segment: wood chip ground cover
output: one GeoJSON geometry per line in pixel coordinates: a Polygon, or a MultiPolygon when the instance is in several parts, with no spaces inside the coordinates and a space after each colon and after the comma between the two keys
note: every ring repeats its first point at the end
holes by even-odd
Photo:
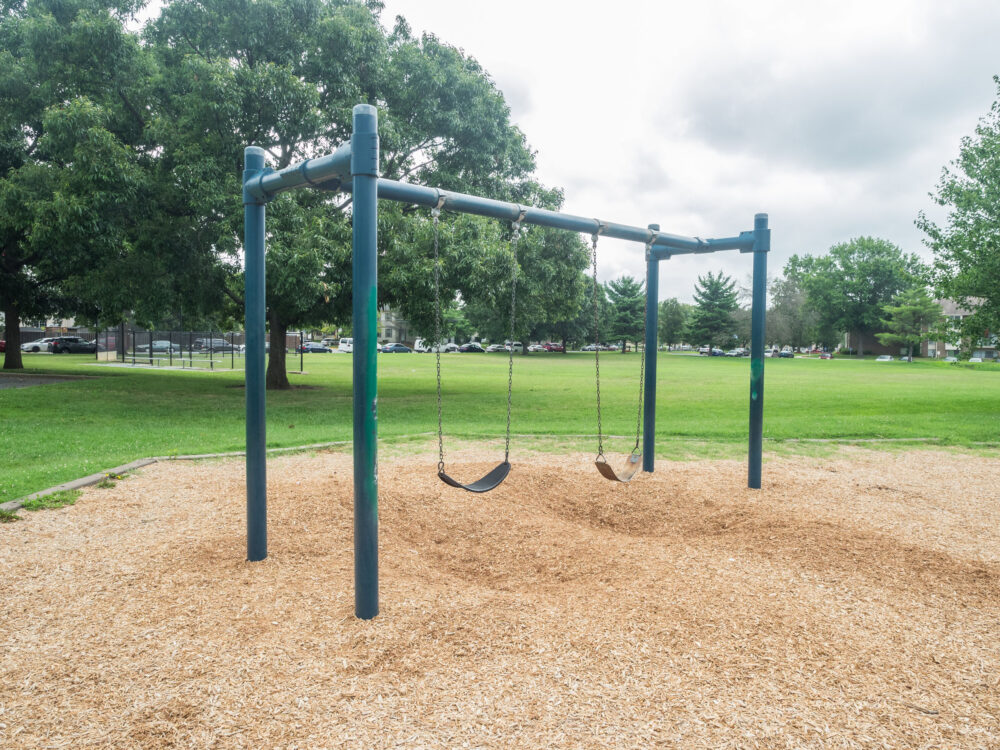
{"type": "MultiPolygon", "coordinates": [[[[884,453],[847,448],[835,458],[781,458],[766,462],[763,491],[745,490],[745,465],[735,461],[664,463],[626,487],[600,480],[587,456],[520,460],[502,487],[486,496],[456,492],[437,481],[433,458],[383,457],[380,474],[382,612],[373,622],[353,618],[351,457],[334,453],[278,457],[269,461],[270,558],[262,563],[245,563],[243,462],[157,463],[111,488],[88,488],[73,507],[31,514],[0,529],[3,609],[0,624],[0,747],[425,748],[843,747],[1000,748],[1000,458],[921,451],[884,453]]],[[[479,477],[492,463],[470,451],[448,465],[458,477],[479,477]]]]}

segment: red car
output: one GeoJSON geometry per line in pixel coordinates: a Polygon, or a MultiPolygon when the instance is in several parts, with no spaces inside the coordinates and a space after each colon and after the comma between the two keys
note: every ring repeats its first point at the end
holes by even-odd
{"type": "Polygon", "coordinates": [[[542,345],[546,351],[553,352],[565,352],[565,347],[561,344],[553,342],[549,342],[542,345]]]}

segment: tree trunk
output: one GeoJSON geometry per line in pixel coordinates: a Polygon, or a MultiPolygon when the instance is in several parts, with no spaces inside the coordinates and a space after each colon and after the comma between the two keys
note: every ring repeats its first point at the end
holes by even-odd
{"type": "Polygon", "coordinates": [[[5,335],[6,346],[3,369],[7,370],[14,369],[23,369],[23,364],[21,348],[20,325],[20,313],[17,305],[9,301],[4,308],[6,330],[5,335]]]}
{"type": "Polygon", "coordinates": [[[857,356],[863,356],[863,335],[861,330],[859,328],[858,333],[858,349],[857,356]]]}
{"type": "Polygon", "coordinates": [[[561,340],[562,348],[562,353],[565,354],[567,353],[566,339],[564,336],[561,340]]]}
{"type": "Polygon", "coordinates": [[[266,390],[291,389],[286,370],[286,341],[287,325],[275,313],[269,312],[268,317],[270,332],[270,349],[266,374],[266,390]]]}

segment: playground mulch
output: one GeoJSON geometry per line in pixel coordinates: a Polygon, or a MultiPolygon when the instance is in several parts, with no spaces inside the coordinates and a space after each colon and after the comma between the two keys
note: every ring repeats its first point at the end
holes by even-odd
{"type": "MultiPolygon", "coordinates": [[[[270,459],[270,557],[262,563],[245,563],[243,465],[239,460],[157,463],[110,488],[88,488],[72,508],[24,514],[25,521],[0,526],[0,655],[0,747],[427,748],[843,747],[1000,748],[1000,458],[926,451],[890,452],[844,449],[834,458],[774,458],[765,464],[763,491],[746,490],[744,464],[728,461],[664,462],[626,487],[601,480],[585,455],[518,460],[508,481],[487,496],[456,492],[437,481],[433,456],[384,458],[380,467],[382,611],[373,622],[353,618],[351,457],[333,452],[270,459]]],[[[491,466],[483,454],[467,453],[448,465],[454,476],[477,477],[491,466]]]]}

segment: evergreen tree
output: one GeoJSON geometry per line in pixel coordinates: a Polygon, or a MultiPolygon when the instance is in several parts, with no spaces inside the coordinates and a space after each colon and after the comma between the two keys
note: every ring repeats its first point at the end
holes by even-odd
{"type": "Polygon", "coordinates": [[[636,280],[629,275],[624,275],[606,284],[606,292],[610,301],[611,313],[607,334],[608,340],[620,342],[622,352],[625,352],[628,341],[640,342],[644,339],[645,325],[645,300],[644,283],[636,280]]]}
{"type": "Polygon", "coordinates": [[[692,344],[716,347],[725,347],[732,343],[736,327],[736,323],[733,316],[738,309],[737,297],[734,280],[720,271],[717,275],[710,272],[704,276],[699,276],[694,295],[695,307],[689,318],[686,337],[692,344]]]}
{"type": "Polygon", "coordinates": [[[939,326],[942,316],[941,306],[931,298],[923,287],[915,287],[902,293],[895,298],[895,304],[886,305],[883,309],[886,316],[882,321],[888,332],[875,334],[883,345],[898,345],[907,347],[907,359],[912,362],[912,351],[914,346],[918,346],[928,336],[927,332],[935,329],[939,326]]]}

